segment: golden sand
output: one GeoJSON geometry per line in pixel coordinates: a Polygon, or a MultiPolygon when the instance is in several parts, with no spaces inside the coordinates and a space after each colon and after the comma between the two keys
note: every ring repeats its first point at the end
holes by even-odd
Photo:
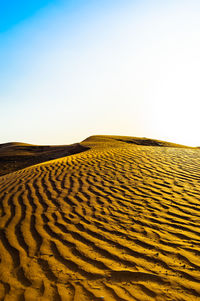
{"type": "Polygon", "coordinates": [[[39,164],[9,173],[0,177],[0,298],[7,301],[20,300],[72,300],[81,301],[106,300],[110,301],[189,300],[200,300],[200,149],[187,147],[158,141],[112,136],[94,136],[85,140],[81,145],[90,149],[84,152],[39,164]]]}

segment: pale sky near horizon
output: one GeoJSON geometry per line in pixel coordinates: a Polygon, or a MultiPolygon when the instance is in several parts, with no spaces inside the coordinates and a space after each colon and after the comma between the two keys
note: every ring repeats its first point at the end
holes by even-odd
{"type": "Polygon", "coordinates": [[[159,139],[194,146],[200,146],[200,120],[199,116],[200,106],[200,1],[170,0],[163,1],[149,0],[78,0],[40,0],[20,1],[14,0],[4,3],[0,2],[0,126],[1,130],[0,143],[15,141],[37,144],[68,144],[81,141],[91,135],[99,134],[122,135],[159,139]]]}

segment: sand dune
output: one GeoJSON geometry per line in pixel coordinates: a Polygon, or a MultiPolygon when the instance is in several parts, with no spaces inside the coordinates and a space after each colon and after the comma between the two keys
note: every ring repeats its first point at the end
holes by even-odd
{"type": "Polygon", "coordinates": [[[43,146],[33,145],[22,143],[5,143],[0,145],[0,176],[5,174],[10,173],[23,168],[39,163],[58,158],[68,156],[73,154],[82,152],[88,150],[88,148],[78,143],[70,145],[58,146],[60,145],[54,146],[43,146]]]}
{"type": "Polygon", "coordinates": [[[0,224],[0,300],[93,300],[120,300],[124,301],[135,300],[200,300],[200,149],[188,147],[150,139],[112,136],[92,136],[80,144],[89,150],[83,152],[42,163],[9,173],[0,177],[0,209],[1,213],[0,224]]]}

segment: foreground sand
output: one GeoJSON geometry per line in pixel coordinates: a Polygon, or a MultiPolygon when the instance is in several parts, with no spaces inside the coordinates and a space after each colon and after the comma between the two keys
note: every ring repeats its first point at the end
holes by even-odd
{"type": "Polygon", "coordinates": [[[0,225],[0,300],[112,300],[148,300],[200,300],[200,149],[181,147],[174,145],[158,143],[145,143],[141,139],[141,145],[133,145],[134,139],[121,137],[90,137],[82,145],[91,149],[84,152],[22,169],[0,177],[0,208],[1,212],[0,225]]]}

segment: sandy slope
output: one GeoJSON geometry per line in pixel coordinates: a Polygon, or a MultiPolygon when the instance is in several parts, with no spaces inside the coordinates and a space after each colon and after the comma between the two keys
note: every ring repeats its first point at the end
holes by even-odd
{"type": "Polygon", "coordinates": [[[0,239],[0,298],[7,301],[12,300],[123,300],[200,300],[200,149],[188,148],[162,142],[156,143],[135,143],[133,138],[96,136],[86,139],[83,145],[91,148],[90,150],[77,154],[43,163],[21,170],[0,177],[0,239]]]}
{"type": "Polygon", "coordinates": [[[58,146],[60,145],[54,146],[41,146],[22,143],[18,143],[8,143],[0,144],[0,176],[4,175],[29,166],[46,161],[71,155],[73,154],[82,152],[88,149],[88,148],[78,143],[70,145],[58,146]]]}

